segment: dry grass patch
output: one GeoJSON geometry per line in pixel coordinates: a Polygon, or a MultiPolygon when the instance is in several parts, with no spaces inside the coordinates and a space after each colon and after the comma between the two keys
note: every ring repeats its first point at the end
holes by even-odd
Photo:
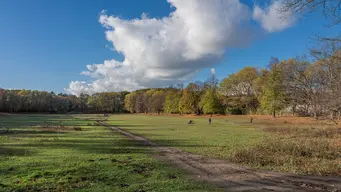
{"type": "Polygon", "coordinates": [[[298,135],[304,137],[308,137],[327,138],[337,138],[341,136],[341,128],[330,126],[326,126],[323,128],[319,128],[311,127],[307,128],[291,127],[278,127],[270,126],[272,127],[267,127],[263,128],[263,131],[272,133],[283,134],[298,135]]]}
{"type": "Polygon", "coordinates": [[[307,128],[300,128],[296,126],[292,127],[288,126],[289,127],[269,127],[263,128],[263,131],[271,133],[270,137],[266,140],[254,146],[237,151],[232,156],[232,160],[239,163],[247,164],[259,167],[264,167],[282,171],[288,171],[302,174],[323,175],[341,175],[341,128],[326,126],[322,128],[317,128],[313,127],[307,128]]]}

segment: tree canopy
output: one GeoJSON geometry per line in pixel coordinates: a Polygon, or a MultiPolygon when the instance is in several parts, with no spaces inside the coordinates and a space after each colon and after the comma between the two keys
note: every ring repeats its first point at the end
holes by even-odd
{"type": "Polygon", "coordinates": [[[279,114],[286,114],[315,117],[324,116],[333,119],[340,119],[341,115],[341,50],[335,49],[330,55],[313,55],[315,59],[308,59],[304,57],[298,57],[280,61],[276,58],[271,58],[268,66],[259,70],[252,67],[246,67],[235,73],[229,75],[220,82],[216,78],[214,74],[204,82],[191,82],[186,87],[180,86],[172,86],[168,88],[157,88],[143,89],[130,92],[113,92],[97,93],[92,95],[82,94],[78,97],[66,94],[56,94],[52,92],[29,90],[10,90],[0,89],[0,112],[18,113],[23,112],[56,113],[146,113],[198,114],[202,113],[207,114],[223,113],[228,114],[270,114],[275,117],[279,114]]]}

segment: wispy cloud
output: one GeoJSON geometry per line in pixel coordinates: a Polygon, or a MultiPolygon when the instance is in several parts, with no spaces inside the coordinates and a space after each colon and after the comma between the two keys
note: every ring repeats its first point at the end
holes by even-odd
{"type": "Polygon", "coordinates": [[[257,5],[254,7],[253,14],[253,19],[259,22],[264,29],[269,32],[276,32],[281,31],[292,26],[296,22],[296,18],[291,11],[282,12],[281,9],[282,5],[282,1],[280,0],[274,0],[269,6],[262,9],[262,8],[257,5]]]}

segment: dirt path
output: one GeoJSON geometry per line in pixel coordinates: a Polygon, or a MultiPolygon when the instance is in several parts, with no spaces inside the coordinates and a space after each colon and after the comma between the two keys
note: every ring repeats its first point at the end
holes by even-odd
{"type": "Polygon", "coordinates": [[[212,183],[228,191],[298,191],[324,191],[341,192],[341,178],[335,177],[323,177],[303,176],[299,176],[291,174],[260,170],[243,167],[237,165],[226,161],[209,158],[185,152],[179,149],[169,147],[161,146],[147,139],[125,131],[119,128],[104,124],[106,126],[113,130],[122,134],[132,139],[142,142],[146,145],[151,146],[157,153],[161,159],[168,161],[192,174],[192,176],[199,180],[212,183]]]}

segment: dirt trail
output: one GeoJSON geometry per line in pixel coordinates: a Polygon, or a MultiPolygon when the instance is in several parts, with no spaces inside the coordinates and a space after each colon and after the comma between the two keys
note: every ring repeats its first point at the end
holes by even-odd
{"type": "Polygon", "coordinates": [[[115,131],[135,140],[142,142],[146,145],[151,146],[157,153],[161,159],[168,161],[192,174],[196,179],[214,184],[228,191],[298,191],[324,191],[341,192],[341,178],[337,177],[326,177],[300,176],[291,174],[260,170],[243,167],[223,160],[209,158],[185,152],[179,149],[159,145],[143,137],[132,134],[121,129],[104,123],[104,125],[115,131]]]}

